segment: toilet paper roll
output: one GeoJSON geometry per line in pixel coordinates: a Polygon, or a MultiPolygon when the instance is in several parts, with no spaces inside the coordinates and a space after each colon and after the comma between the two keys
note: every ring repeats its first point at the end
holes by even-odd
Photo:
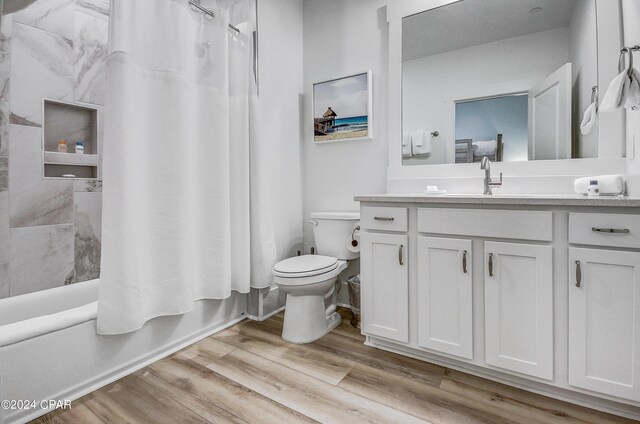
{"type": "Polygon", "coordinates": [[[360,252],[360,238],[359,234],[355,234],[353,237],[349,236],[346,241],[347,247],[350,252],[356,253],[360,252]]]}

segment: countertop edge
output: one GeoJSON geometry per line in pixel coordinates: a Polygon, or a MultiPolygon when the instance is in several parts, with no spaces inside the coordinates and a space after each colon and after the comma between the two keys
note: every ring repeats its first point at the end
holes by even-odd
{"type": "Polygon", "coordinates": [[[640,198],[634,198],[618,196],[614,197],[574,197],[570,196],[564,197],[546,197],[543,195],[539,197],[517,197],[485,196],[470,195],[469,197],[461,196],[452,197],[444,196],[413,195],[391,194],[385,194],[381,195],[362,195],[354,196],[354,200],[360,202],[401,203],[441,204],[490,205],[519,205],[542,206],[569,206],[598,207],[640,208],[640,198]]]}

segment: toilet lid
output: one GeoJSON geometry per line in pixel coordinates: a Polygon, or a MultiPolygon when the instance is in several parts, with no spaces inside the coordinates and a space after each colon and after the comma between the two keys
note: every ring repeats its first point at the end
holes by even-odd
{"type": "Polygon", "coordinates": [[[286,259],[277,263],[274,267],[274,273],[276,276],[292,278],[301,277],[312,276],[325,273],[334,270],[338,265],[338,260],[333,257],[318,255],[303,255],[286,259]]]}

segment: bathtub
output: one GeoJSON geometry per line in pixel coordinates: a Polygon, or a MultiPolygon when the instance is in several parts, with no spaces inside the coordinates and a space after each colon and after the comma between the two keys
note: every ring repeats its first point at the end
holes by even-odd
{"type": "Polygon", "coordinates": [[[0,300],[0,400],[35,401],[35,408],[11,409],[0,409],[0,424],[27,422],[50,411],[47,401],[74,400],[239,321],[246,317],[246,295],[237,293],[224,300],[205,300],[195,302],[193,310],[183,315],[162,317],[151,320],[140,330],[129,334],[113,336],[96,335],[97,300],[99,279],[0,300]]]}

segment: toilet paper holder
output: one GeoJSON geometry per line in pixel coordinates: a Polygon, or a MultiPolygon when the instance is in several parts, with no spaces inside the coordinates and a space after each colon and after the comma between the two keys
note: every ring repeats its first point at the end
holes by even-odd
{"type": "Polygon", "coordinates": [[[356,226],[352,232],[351,237],[351,246],[355,248],[356,247],[358,247],[359,242],[355,237],[355,235],[356,231],[360,231],[360,226],[356,226]]]}

